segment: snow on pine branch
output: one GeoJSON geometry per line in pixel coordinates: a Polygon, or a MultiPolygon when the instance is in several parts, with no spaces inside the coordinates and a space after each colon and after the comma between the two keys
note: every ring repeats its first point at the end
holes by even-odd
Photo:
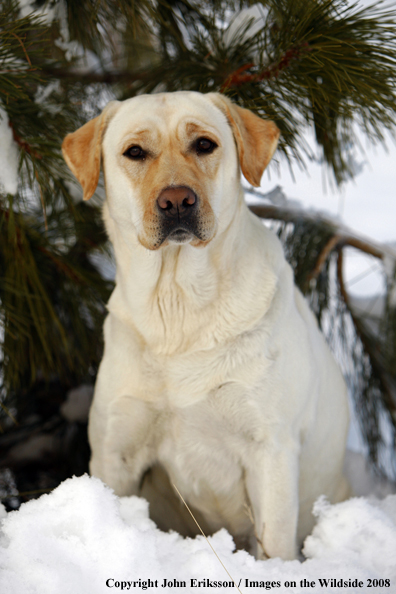
{"type": "Polygon", "coordinates": [[[18,158],[19,156],[17,144],[13,138],[12,128],[9,125],[9,121],[7,113],[0,105],[0,192],[15,195],[17,191],[18,181],[18,158]]]}
{"type": "Polygon", "coordinates": [[[60,37],[54,41],[54,44],[64,51],[66,60],[70,61],[74,58],[82,55],[83,51],[80,45],[77,41],[70,41],[69,27],[67,15],[67,3],[63,0],[58,0],[55,2],[45,2],[39,8],[37,2],[30,0],[18,0],[21,18],[28,16],[32,14],[39,17],[49,26],[54,20],[59,23],[59,29],[60,37]]]}

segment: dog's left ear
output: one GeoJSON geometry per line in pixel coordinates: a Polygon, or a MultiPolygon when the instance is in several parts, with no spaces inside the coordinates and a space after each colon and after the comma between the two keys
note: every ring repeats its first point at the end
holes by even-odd
{"type": "Polygon", "coordinates": [[[112,101],[106,106],[101,115],[91,120],[74,132],[67,135],[62,144],[62,151],[64,159],[72,172],[80,183],[83,189],[83,200],[89,200],[95,192],[99,180],[101,160],[101,150],[103,135],[110,120],[117,110],[119,105],[119,101],[112,101]]]}
{"type": "Polygon", "coordinates": [[[276,149],[280,133],[275,123],[269,120],[264,120],[249,110],[240,107],[230,101],[226,96],[219,93],[210,93],[206,96],[225,114],[232,129],[237,146],[242,173],[249,183],[253,186],[258,187],[264,171],[271,159],[276,149]]]}

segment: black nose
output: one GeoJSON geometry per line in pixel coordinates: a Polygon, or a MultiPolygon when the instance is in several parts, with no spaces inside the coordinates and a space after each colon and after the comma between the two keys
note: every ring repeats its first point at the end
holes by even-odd
{"type": "Polygon", "coordinates": [[[160,195],[157,199],[157,203],[161,212],[166,216],[177,219],[185,217],[191,214],[195,209],[197,202],[197,197],[191,188],[183,186],[178,186],[174,187],[168,187],[161,191],[160,195]]]}

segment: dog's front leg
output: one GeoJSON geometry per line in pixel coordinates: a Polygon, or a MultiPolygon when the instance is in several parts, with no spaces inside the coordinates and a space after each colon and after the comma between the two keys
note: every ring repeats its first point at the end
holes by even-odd
{"type": "Polygon", "coordinates": [[[90,473],[102,480],[113,489],[117,495],[122,496],[138,494],[143,473],[148,469],[155,460],[155,435],[154,428],[156,415],[150,406],[142,400],[129,396],[122,396],[113,401],[104,414],[100,410],[95,410],[95,403],[91,412],[90,423],[90,439],[92,451],[92,456],[90,464],[90,473]],[[95,439],[96,427],[100,426],[102,430],[102,444],[95,439]]]}
{"type": "Polygon", "coordinates": [[[296,541],[298,514],[298,448],[289,443],[272,445],[266,443],[251,457],[246,473],[246,488],[253,515],[257,542],[257,557],[263,559],[270,557],[280,557],[285,560],[295,559],[297,555],[297,548],[296,541]]]}

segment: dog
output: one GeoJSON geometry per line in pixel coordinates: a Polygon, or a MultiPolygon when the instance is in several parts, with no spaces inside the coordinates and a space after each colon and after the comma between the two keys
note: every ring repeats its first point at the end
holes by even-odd
{"type": "Polygon", "coordinates": [[[313,527],[312,505],[323,493],[334,503],[346,497],[348,488],[342,472],[348,423],[347,386],[300,291],[294,285],[293,273],[277,237],[247,208],[241,183],[241,172],[249,183],[256,187],[277,146],[279,131],[274,123],[238,106],[219,93],[176,92],[137,96],[122,102],[111,101],[100,115],[66,137],[62,146],[65,161],[82,186],[85,201],[95,193],[102,163],[107,198],[104,205],[104,222],[116,256],[116,279],[104,327],[105,345],[89,420],[89,437],[92,453],[89,472],[109,485],[120,496],[143,493],[142,486],[152,471],[147,491],[154,495],[164,527],[172,527],[174,484],[211,533],[225,526],[237,542],[243,542],[258,558],[277,557],[295,559],[302,541],[313,527]]]}

